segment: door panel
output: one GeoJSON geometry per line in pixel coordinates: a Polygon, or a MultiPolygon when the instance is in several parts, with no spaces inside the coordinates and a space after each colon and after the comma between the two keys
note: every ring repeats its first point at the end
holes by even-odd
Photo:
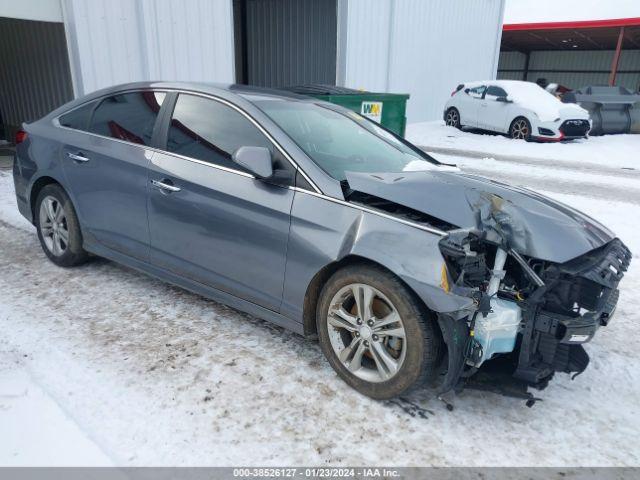
{"type": "Polygon", "coordinates": [[[157,186],[150,187],[148,204],[152,262],[177,274],[235,295],[275,311],[279,310],[282,297],[285,261],[290,222],[290,213],[294,192],[289,188],[271,185],[248,176],[164,153],[156,153],[150,166],[150,180],[164,183],[180,190],[171,191],[157,186]]]}
{"type": "Polygon", "coordinates": [[[155,153],[150,168],[150,188],[148,206],[152,262],[175,273],[245,299],[277,312],[281,303],[293,191],[287,188],[296,175],[290,164],[282,162],[271,143],[254,122],[239,109],[218,100],[182,93],[167,104],[167,115],[160,135],[167,153],[155,153]],[[277,185],[257,180],[242,167],[233,161],[233,153],[243,146],[263,147],[270,150],[274,159],[274,168],[282,171],[283,184],[277,185]]]}
{"type": "Polygon", "coordinates": [[[506,97],[507,93],[501,88],[494,86],[489,86],[481,102],[478,118],[478,126],[483,129],[505,133],[505,125],[507,118],[507,114],[510,109],[510,103],[497,101],[498,97],[506,97]]]}
{"type": "Polygon", "coordinates": [[[120,252],[147,261],[149,241],[146,206],[148,164],[152,154],[150,150],[79,132],[73,132],[71,141],[63,146],[60,153],[64,171],[75,201],[75,205],[83,227],[89,231],[95,239],[104,245],[120,252]],[[73,159],[70,155],[86,158],[86,161],[73,159]]]}
{"type": "Polygon", "coordinates": [[[459,93],[460,97],[461,108],[459,109],[461,117],[461,124],[465,126],[474,128],[478,127],[478,118],[481,102],[486,88],[485,86],[475,87],[476,88],[467,89],[463,92],[459,93]]]}
{"type": "Polygon", "coordinates": [[[83,227],[100,243],[119,252],[144,260],[148,260],[149,238],[146,205],[148,185],[148,165],[153,153],[149,147],[154,145],[157,120],[165,97],[164,92],[140,91],[115,94],[64,115],[60,119],[63,143],[60,153],[63,166],[83,227]]]}

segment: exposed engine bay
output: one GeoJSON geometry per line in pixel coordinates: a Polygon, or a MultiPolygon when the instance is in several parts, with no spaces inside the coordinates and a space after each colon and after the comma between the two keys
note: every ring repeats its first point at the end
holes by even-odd
{"type": "MultiPolygon", "coordinates": [[[[606,245],[568,262],[560,264],[523,257],[512,249],[507,250],[501,245],[493,245],[482,240],[482,232],[452,231],[439,243],[447,266],[443,283],[454,293],[474,296],[478,309],[467,320],[467,341],[456,358],[448,358],[447,376],[442,389],[443,394],[460,387],[460,380],[469,377],[486,361],[502,356],[500,364],[502,373],[509,374],[523,386],[544,389],[557,371],[577,375],[588,367],[589,358],[582,345],[592,339],[597,329],[608,324],[615,310],[619,294],[618,283],[630,265],[631,253],[618,238],[606,245]]],[[[445,324],[454,321],[441,315],[439,321],[445,324]]],[[[523,398],[529,398],[524,387],[523,398]]]]}
{"type": "Polygon", "coordinates": [[[438,243],[444,262],[441,274],[441,287],[449,294],[473,299],[474,309],[456,312],[436,312],[447,350],[442,368],[443,376],[439,391],[440,398],[452,408],[452,396],[465,387],[496,391],[527,400],[530,407],[536,400],[528,388],[544,389],[557,372],[571,373],[573,379],[587,368],[590,359],[582,345],[590,341],[599,327],[607,325],[615,310],[619,294],[618,284],[630,265],[631,254],[628,248],[604,227],[581,213],[531,192],[460,174],[455,182],[446,177],[430,174],[426,180],[414,174],[372,175],[373,179],[354,173],[349,178],[346,196],[349,201],[439,229],[447,233],[438,243]],[[395,192],[401,189],[403,197],[399,199],[395,192]]]}

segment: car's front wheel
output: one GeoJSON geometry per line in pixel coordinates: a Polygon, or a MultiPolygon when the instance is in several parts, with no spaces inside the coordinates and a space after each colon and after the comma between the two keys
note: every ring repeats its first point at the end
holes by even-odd
{"type": "Polygon", "coordinates": [[[406,393],[414,387],[422,386],[435,375],[436,364],[441,346],[441,337],[437,335],[435,322],[415,296],[399,279],[381,268],[367,265],[347,267],[335,273],[322,290],[317,311],[317,319],[320,344],[323,352],[340,377],[359,392],[376,399],[389,399],[406,393]]]}
{"type": "Polygon", "coordinates": [[[530,140],[532,132],[531,131],[531,124],[526,118],[522,117],[517,117],[512,123],[510,127],[509,134],[511,138],[515,139],[530,140]]]}
{"type": "Polygon", "coordinates": [[[81,264],[87,260],[88,256],[82,246],[82,237],[77,215],[70,199],[64,190],[58,184],[51,184],[45,186],[38,194],[35,207],[35,222],[39,239],[44,252],[52,262],[59,266],[69,267],[81,264]]]}
{"type": "Polygon", "coordinates": [[[460,117],[459,111],[456,108],[452,107],[447,110],[445,117],[445,122],[447,126],[451,126],[459,129],[461,128],[460,117]]]}

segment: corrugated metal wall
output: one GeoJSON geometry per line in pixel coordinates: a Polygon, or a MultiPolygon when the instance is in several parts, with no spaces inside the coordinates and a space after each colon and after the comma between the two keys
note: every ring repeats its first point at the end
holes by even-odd
{"type": "Polygon", "coordinates": [[[278,87],[314,83],[334,84],[336,77],[336,61],[337,17],[336,0],[246,0],[246,66],[245,79],[248,84],[271,87],[278,87]]]}
{"type": "MultiPolygon", "coordinates": [[[[608,84],[609,74],[614,53],[614,51],[544,51],[534,52],[530,54],[528,81],[534,81],[539,78],[546,78],[549,82],[562,84],[571,88],[578,88],[589,85],[604,85],[608,84]],[[550,72],[544,70],[555,70],[550,72]]],[[[637,91],[640,86],[640,50],[622,50],[615,84],[637,91]],[[625,70],[634,72],[624,74],[625,70]]],[[[503,70],[523,70],[525,65],[525,55],[518,52],[501,52],[500,59],[498,77],[504,79],[522,79],[522,72],[511,72],[503,70]]]]}
{"type": "Polygon", "coordinates": [[[12,132],[24,122],[37,119],[73,98],[73,94],[63,25],[59,23],[0,18],[0,112],[3,122],[8,128],[7,137],[12,138],[12,132]]]}
{"type": "Polygon", "coordinates": [[[109,85],[140,80],[179,80],[229,82],[234,82],[234,64],[232,13],[231,0],[112,0],[106,1],[84,0],[62,0],[74,69],[73,75],[78,96],[109,85]]]}
{"type": "Polygon", "coordinates": [[[444,104],[457,84],[465,81],[496,78],[504,5],[504,0],[476,0],[472,1],[452,0],[378,0],[374,2],[366,0],[349,0],[347,10],[344,74],[345,85],[350,87],[411,94],[407,111],[408,122],[441,119],[444,104]]]}

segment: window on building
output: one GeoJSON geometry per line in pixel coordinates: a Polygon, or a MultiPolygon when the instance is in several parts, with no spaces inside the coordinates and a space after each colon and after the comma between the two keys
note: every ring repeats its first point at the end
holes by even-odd
{"type": "Polygon", "coordinates": [[[101,101],[93,115],[89,131],[101,135],[142,145],[150,145],[156,120],[166,93],[147,91],[141,91],[110,96],[101,101]]]}

